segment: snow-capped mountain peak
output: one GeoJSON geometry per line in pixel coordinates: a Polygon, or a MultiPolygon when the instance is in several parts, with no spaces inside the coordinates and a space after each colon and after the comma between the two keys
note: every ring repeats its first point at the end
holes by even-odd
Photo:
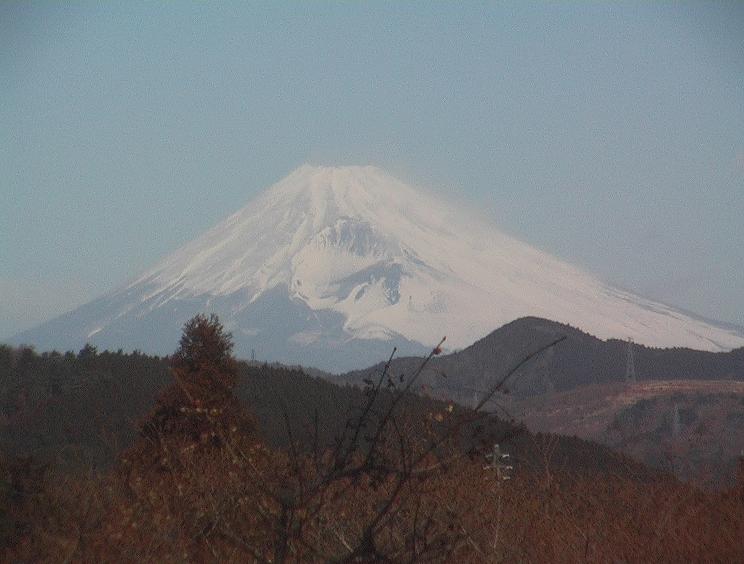
{"type": "Polygon", "coordinates": [[[195,311],[212,310],[219,312],[244,351],[256,344],[275,349],[274,358],[339,368],[364,365],[369,356],[358,352],[368,344],[377,352],[397,341],[412,349],[430,346],[447,333],[449,347],[464,347],[498,327],[527,314],[569,323],[602,338],[617,337],[657,346],[684,346],[712,351],[744,346],[743,335],[690,317],[667,307],[613,288],[581,270],[501,233],[497,228],[371,166],[320,167],[304,165],[280,181],[224,221],[173,253],[126,287],[103,299],[94,317],[85,321],[84,334],[96,329],[95,338],[123,334],[117,328],[156,319],[165,324],[171,314],[172,333],[177,333],[182,318],[195,311]],[[357,363],[331,362],[334,350],[345,348],[361,355],[357,363]]]}

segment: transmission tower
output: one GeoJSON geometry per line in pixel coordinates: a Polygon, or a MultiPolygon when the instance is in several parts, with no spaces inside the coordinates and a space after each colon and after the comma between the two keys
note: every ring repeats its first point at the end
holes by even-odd
{"type": "Polygon", "coordinates": [[[672,418],[672,435],[674,438],[678,438],[680,434],[681,428],[681,424],[679,410],[679,406],[676,402],[673,407],[672,418]]]}
{"type": "Polygon", "coordinates": [[[626,360],[626,364],[625,381],[628,383],[634,383],[637,381],[635,365],[634,343],[632,338],[628,338],[628,343],[626,360]]]}

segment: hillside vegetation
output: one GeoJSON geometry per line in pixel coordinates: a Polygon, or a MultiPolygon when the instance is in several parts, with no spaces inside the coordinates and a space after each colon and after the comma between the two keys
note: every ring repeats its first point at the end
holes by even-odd
{"type": "MultiPolygon", "coordinates": [[[[602,340],[569,325],[535,317],[525,317],[507,324],[464,349],[437,358],[427,365],[420,378],[419,385],[435,395],[470,405],[475,401],[524,356],[557,338],[564,338],[561,342],[548,350],[533,362],[523,366],[507,388],[510,394],[520,398],[552,392],[562,392],[588,385],[624,382],[626,373],[628,342],[614,339],[602,340]]],[[[684,348],[653,348],[635,344],[632,350],[637,381],[704,380],[733,380],[744,381],[744,348],[718,353],[684,348]]],[[[390,368],[394,374],[409,373],[420,363],[420,358],[409,357],[394,360],[390,368]]],[[[367,369],[352,371],[338,377],[341,382],[359,382],[381,368],[380,364],[367,369]]]]}
{"type": "MultiPolygon", "coordinates": [[[[536,432],[550,431],[600,442],[657,468],[676,473],[678,477],[716,487],[733,483],[739,458],[744,451],[744,432],[741,424],[744,407],[744,348],[716,353],[681,348],[657,349],[636,344],[632,346],[635,381],[626,382],[629,343],[617,340],[603,341],[570,326],[539,318],[522,318],[502,327],[465,349],[433,359],[426,367],[418,380],[419,393],[469,406],[476,405],[492,387],[521,358],[557,338],[563,340],[520,368],[507,385],[485,405],[488,410],[514,418],[536,432]],[[675,411],[681,416],[674,425],[675,411]]],[[[392,362],[389,371],[394,374],[410,374],[421,362],[421,358],[400,358],[392,362]]],[[[339,382],[358,383],[382,368],[378,365],[368,369],[351,372],[337,377],[339,382]]]]}
{"type": "Polygon", "coordinates": [[[658,381],[589,385],[562,392],[557,392],[522,398],[501,397],[505,409],[534,432],[547,431],[576,436],[599,442],[654,467],[672,472],[683,480],[715,488],[732,484],[735,479],[744,443],[744,381],[684,380],[658,381]]]}
{"type": "MultiPolygon", "coordinates": [[[[680,483],[670,475],[652,471],[595,443],[547,434],[531,434],[523,428],[474,411],[412,394],[421,370],[399,377],[383,369],[361,389],[341,387],[287,369],[238,363],[230,356],[231,342],[215,318],[196,317],[186,325],[179,349],[168,359],[84,349],[77,354],[37,354],[28,349],[0,348],[2,395],[2,560],[9,561],[281,562],[286,561],[455,561],[460,562],[523,561],[734,561],[744,559],[744,491],[741,486],[713,493],[680,483]],[[487,457],[496,444],[511,458],[487,457]]],[[[419,365],[423,369],[437,351],[419,365]]]]}

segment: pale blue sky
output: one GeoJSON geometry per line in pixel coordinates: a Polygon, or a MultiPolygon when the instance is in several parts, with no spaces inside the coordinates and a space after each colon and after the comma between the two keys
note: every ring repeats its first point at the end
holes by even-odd
{"type": "Polygon", "coordinates": [[[253,195],[303,163],[374,164],[485,210],[505,231],[633,291],[716,319],[744,323],[744,3],[417,3],[295,3],[126,3],[2,2],[0,15],[0,337],[7,336],[111,290],[247,202],[253,195]]]}

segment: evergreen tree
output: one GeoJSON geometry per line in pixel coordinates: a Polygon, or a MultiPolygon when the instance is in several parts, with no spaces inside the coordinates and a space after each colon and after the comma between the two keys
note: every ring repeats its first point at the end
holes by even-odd
{"type": "Polygon", "coordinates": [[[208,317],[199,313],[184,325],[179,348],[171,359],[171,368],[175,379],[193,406],[213,407],[231,398],[236,382],[237,367],[232,354],[233,343],[231,334],[225,331],[217,316],[213,314],[208,317]]]}
{"type": "Polygon", "coordinates": [[[237,364],[231,353],[233,345],[230,333],[226,332],[216,315],[207,316],[199,314],[187,322],[184,326],[179,348],[171,358],[171,373],[175,382],[163,391],[157,401],[155,409],[143,427],[143,432],[146,436],[181,435],[202,443],[208,443],[217,446],[228,436],[238,432],[252,432],[255,426],[252,419],[245,411],[233,394],[237,379],[237,364]]]}

